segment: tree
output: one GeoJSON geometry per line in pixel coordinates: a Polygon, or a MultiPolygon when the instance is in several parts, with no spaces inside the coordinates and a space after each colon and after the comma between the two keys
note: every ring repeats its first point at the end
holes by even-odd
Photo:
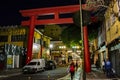
{"type": "MultiPolygon", "coordinates": [[[[67,27],[67,28],[63,30],[61,35],[61,39],[65,45],[66,44],[69,48],[70,47],[74,45],[80,45],[81,43],[81,28],[80,24],[81,26],[80,21],[80,11],[78,11],[74,13],[73,18],[74,24],[71,25],[67,27]]],[[[83,24],[83,27],[85,24],[88,28],[88,39],[91,40],[95,39],[98,35],[97,36],[98,30],[98,29],[101,25],[102,20],[103,22],[104,16],[100,16],[103,14],[96,15],[98,16],[96,20],[96,17],[95,20],[91,20],[91,16],[92,12],[88,11],[83,11],[85,10],[82,11],[83,17],[83,22],[82,20],[83,24]]],[[[92,19],[94,19],[93,17],[92,19]]]]}
{"type": "MultiPolygon", "coordinates": [[[[88,36],[89,40],[92,40],[96,38],[97,36],[98,28],[99,28],[101,23],[104,19],[104,14],[103,16],[104,12],[103,12],[100,14],[98,14],[94,16],[92,16],[93,14],[93,12],[89,11],[82,10],[82,14],[83,18],[82,17],[83,22],[82,20],[83,24],[83,28],[85,24],[88,28],[88,33],[89,35],[88,36]]],[[[80,17],[81,19],[80,15],[80,11],[76,11],[78,12],[74,13],[73,18],[73,20],[76,26],[80,26],[81,25],[80,22],[80,17]]]]}
{"type": "Polygon", "coordinates": [[[73,24],[71,25],[70,25],[62,31],[61,38],[61,40],[64,41],[62,42],[68,46],[66,47],[72,47],[74,45],[80,44],[81,36],[81,32],[80,27],[77,26],[73,24]]]}
{"type": "Polygon", "coordinates": [[[84,25],[82,26],[87,25],[91,22],[90,18],[91,16],[91,12],[89,11],[82,10],[82,12],[78,11],[73,14],[73,20],[75,25],[79,27],[80,27],[81,24],[80,23],[81,21],[80,20],[81,16],[80,18],[80,13],[82,13],[83,19],[82,17],[83,21],[82,19],[83,24],[84,25]]]}

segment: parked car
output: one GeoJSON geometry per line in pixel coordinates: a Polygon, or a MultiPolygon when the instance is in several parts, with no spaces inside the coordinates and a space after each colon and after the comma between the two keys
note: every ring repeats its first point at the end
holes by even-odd
{"type": "Polygon", "coordinates": [[[45,60],[43,59],[34,59],[32,60],[27,64],[23,67],[22,72],[25,73],[34,73],[40,71],[44,71],[45,69],[45,60]]]}
{"type": "Polygon", "coordinates": [[[55,69],[56,68],[56,64],[55,61],[51,60],[47,60],[49,61],[46,61],[45,69],[55,69]]]}

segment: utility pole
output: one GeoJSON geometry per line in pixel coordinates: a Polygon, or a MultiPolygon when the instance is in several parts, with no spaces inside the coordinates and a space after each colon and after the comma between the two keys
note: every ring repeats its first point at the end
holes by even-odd
{"type": "Polygon", "coordinates": [[[84,66],[85,66],[84,53],[84,47],[83,42],[84,44],[83,39],[83,26],[82,13],[82,4],[81,0],[79,0],[80,8],[80,21],[81,33],[82,46],[83,59],[82,64],[83,74],[82,78],[83,76],[83,80],[86,80],[86,75],[84,66]]]}

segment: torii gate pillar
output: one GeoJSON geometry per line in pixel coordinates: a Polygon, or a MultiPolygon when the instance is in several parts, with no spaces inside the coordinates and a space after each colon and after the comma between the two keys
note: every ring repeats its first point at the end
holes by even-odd
{"type": "Polygon", "coordinates": [[[90,57],[89,48],[88,35],[88,31],[87,26],[84,26],[83,29],[83,34],[84,48],[84,63],[85,61],[84,66],[86,72],[90,72],[91,71],[91,67],[89,66],[91,66],[90,61],[90,57]]]}
{"type": "Polygon", "coordinates": [[[31,16],[30,19],[31,17],[30,21],[30,25],[29,29],[28,38],[27,51],[26,63],[30,62],[30,61],[32,58],[32,54],[33,40],[34,34],[35,20],[35,16],[31,16]]]}

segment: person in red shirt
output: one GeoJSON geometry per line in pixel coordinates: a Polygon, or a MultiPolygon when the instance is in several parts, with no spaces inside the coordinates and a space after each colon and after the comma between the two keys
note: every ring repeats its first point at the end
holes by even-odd
{"type": "Polygon", "coordinates": [[[73,80],[73,79],[75,72],[75,65],[73,61],[73,59],[70,65],[70,71],[69,71],[71,76],[71,80],[73,80]]]}

